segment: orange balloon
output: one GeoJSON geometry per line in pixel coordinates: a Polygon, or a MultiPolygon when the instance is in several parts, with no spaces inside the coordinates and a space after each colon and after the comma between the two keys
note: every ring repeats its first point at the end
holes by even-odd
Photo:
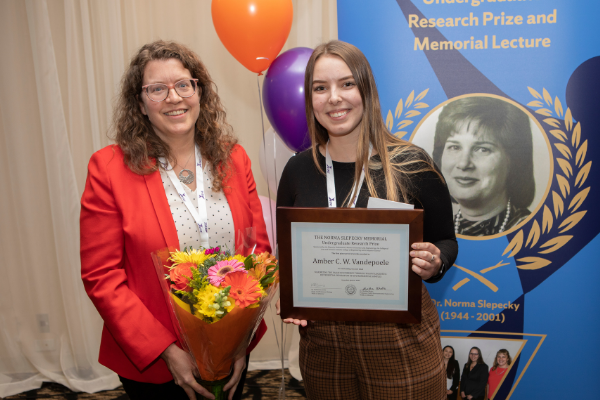
{"type": "Polygon", "coordinates": [[[211,7],[212,18],[215,29],[220,39],[229,52],[243,65],[252,72],[259,73],[266,70],[282,49],[291,29],[293,14],[292,0],[213,0],[211,7]]]}

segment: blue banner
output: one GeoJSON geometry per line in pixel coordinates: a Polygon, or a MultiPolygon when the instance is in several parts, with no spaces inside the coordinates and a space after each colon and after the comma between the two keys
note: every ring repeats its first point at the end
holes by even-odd
{"type": "Polygon", "coordinates": [[[508,349],[512,362],[496,391],[487,395],[493,399],[572,398],[598,398],[596,383],[600,350],[593,339],[600,327],[597,309],[600,295],[594,284],[600,281],[598,247],[600,191],[593,185],[598,182],[600,103],[600,3],[594,0],[381,0],[375,1],[337,0],[339,39],[354,44],[366,55],[375,73],[385,123],[392,133],[421,146],[430,153],[443,172],[453,199],[454,216],[459,244],[459,257],[442,282],[427,286],[440,314],[443,345],[453,345],[461,368],[467,361],[470,347],[479,346],[484,360],[491,368],[499,349],[508,349]]]}

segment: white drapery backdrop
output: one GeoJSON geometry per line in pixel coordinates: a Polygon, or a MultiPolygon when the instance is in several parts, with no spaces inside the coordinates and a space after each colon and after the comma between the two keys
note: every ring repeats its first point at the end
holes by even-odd
{"type": "MultiPolygon", "coordinates": [[[[113,388],[120,384],[116,375],[97,363],[102,321],[84,291],[79,274],[79,202],[91,153],[111,143],[108,137],[113,101],[117,93],[121,76],[130,58],[141,45],[157,39],[174,40],[186,44],[199,54],[211,73],[228,113],[228,119],[251,158],[260,194],[267,196],[267,185],[260,172],[258,156],[262,138],[261,118],[258,97],[257,77],[238,63],[221,44],[211,23],[210,0],[1,0],[0,9],[0,178],[0,398],[39,387],[43,381],[55,381],[77,391],[93,392],[113,388]]],[[[295,0],[293,28],[283,50],[300,46],[313,47],[320,43],[337,37],[336,0],[295,0]]],[[[257,365],[279,357],[274,333],[281,330],[279,319],[269,314],[265,317],[271,331],[251,356],[257,365]]]]}

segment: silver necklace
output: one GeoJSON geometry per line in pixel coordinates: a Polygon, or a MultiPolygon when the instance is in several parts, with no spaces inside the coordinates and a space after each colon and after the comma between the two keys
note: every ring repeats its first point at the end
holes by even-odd
{"type": "Polygon", "coordinates": [[[183,183],[188,185],[194,182],[195,177],[194,173],[190,170],[186,168],[189,161],[194,153],[194,150],[186,162],[185,166],[182,169],[178,175],[179,180],[183,183]]]}
{"type": "MultiPolygon", "coordinates": [[[[507,203],[506,214],[503,222],[498,233],[500,233],[504,231],[508,221],[510,217],[510,210],[511,204],[509,199],[507,203]]],[[[459,207],[458,211],[455,216],[455,221],[454,225],[455,229],[455,233],[459,234],[459,230],[460,222],[462,219],[461,209],[459,207]]]]}
{"type": "Polygon", "coordinates": [[[502,368],[498,366],[495,370],[492,371],[494,371],[496,375],[502,375],[506,372],[507,368],[502,368]],[[501,369],[502,370],[501,372],[497,371],[501,369]]]}

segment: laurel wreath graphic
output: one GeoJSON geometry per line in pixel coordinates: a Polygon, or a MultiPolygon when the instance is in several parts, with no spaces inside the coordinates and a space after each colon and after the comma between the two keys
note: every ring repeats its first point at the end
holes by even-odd
{"type": "Polygon", "coordinates": [[[557,96],[554,100],[544,87],[541,96],[535,89],[528,87],[529,92],[536,99],[526,105],[536,109],[535,113],[548,117],[542,121],[552,128],[548,131],[554,138],[551,142],[558,153],[556,161],[560,168],[559,172],[554,176],[561,192],[551,190],[552,203],[546,202],[543,207],[542,218],[542,227],[536,219],[527,233],[522,229],[518,232],[503,252],[502,256],[508,253],[508,257],[515,257],[517,268],[525,270],[535,270],[548,266],[552,262],[544,256],[516,258],[523,247],[537,250],[540,255],[553,253],[568,243],[574,236],[565,234],[579,223],[588,211],[580,209],[589,193],[591,186],[583,187],[591,170],[592,161],[585,162],[588,146],[588,140],[581,142],[581,127],[578,121],[575,125],[569,107],[563,115],[563,107],[557,96]],[[552,116],[563,118],[562,122],[552,116]],[[548,203],[554,206],[552,210],[548,207],[548,203]]]}
{"type": "Polygon", "coordinates": [[[426,89],[419,94],[414,99],[414,89],[405,100],[400,99],[396,107],[394,114],[389,109],[386,119],[386,126],[392,134],[399,138],[403,138],[409,131],[401,131],[415,122],[411,119],[423,113],[417,109],[429,108],[429,105],[420,101],[425,97],[429,89],[426,89]],[[396,128],[399,131],[393,132],[395,121],[397,119],[403,118],[397,125],[396,128]],[[406,109],[406,112],[403,114],[406,109]]]}
{"type": "MultiPolygon", "coordinates": [[[[502,253],[502,257],[515,258],[517,268],[525,270],[534,270],[543,268],[551,264],[551,261],[543,256],[557,251],[569,242],[574,237],[566,233],[578,224],[586,214],[588,210],[580,210],[590,191],[590,186],[584,187],[590,173],[592,161],[586,162],[588,140],[582,142],[580,122],[574,123],[569,107],[565,113],[558,97],[553,98],[544,87],[541,95],[535,89],[528,87],[529,92],[535,99],[526,105],[535,109],[535,113],[547,117],[542,121],[551,128],[547,131],[552,135],[549,139],[555,150],[556,161],[560,169],[554,176],[560,191],[552,190],[550,203],[547,197],[542,209],[542,226],[535,219],[528,232],[524,229],[519,230],[502,253]],[[518,254],[525,248],[536,250],[541,255],[517,258],[518,254]],[[561,122],[558,118],[564,118],[561,122]]],[[[389,109],[386,119],[386,126],[391,133],[399,138],[403,138],[408,132],[403,130],[414,123],[413,118],[423,113],[418,110],[430,107],[422,101],[430,89],[426,89],[414,98],[414,89],[405,100],[400,99],[393,114],[389,109]],[[397,130],[393,132],[395,125],[397,130]]],[[[495,265],[483,269],[478,273],[454,264],[454,266],[479,281],[496,293],[499,288],[483,276],[485,273],[510,264],[501,260],[495,265]]],[[[452,287],[455,292],[472,279],[466,277],[452,287]]]]}

